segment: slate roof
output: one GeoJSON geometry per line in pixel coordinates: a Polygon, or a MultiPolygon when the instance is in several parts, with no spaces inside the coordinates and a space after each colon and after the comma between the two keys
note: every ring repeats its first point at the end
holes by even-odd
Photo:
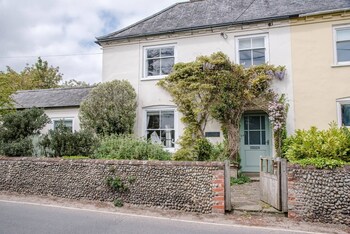
{"type": "Polygon", "coordinates": [[[155,14],[128,27],[104,36],[97,37],[97,43],[114,40],[138,37],[149,35],[156,35],[189,30],[196,29],[245,23],[285,18],[295,17],[304,14],[322,11],[350,9],[350,0],[199,0],[186,2],[175,4],[155,14]]]}
{"type": "Polygon", "coordinates": [[[22,109],[35,107],[44,108],[74,107],[79,107],[81,102],[86,98],[90,91],[94,87],[86,87],[82,88],[67,88],[49,89],[33,90],[17,91],[12,97],[15,103],[15,109],[22,109]]]}

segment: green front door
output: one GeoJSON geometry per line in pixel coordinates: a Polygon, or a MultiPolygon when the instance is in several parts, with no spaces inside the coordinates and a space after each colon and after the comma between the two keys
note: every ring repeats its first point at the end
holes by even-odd
{"type": "Polygon", "coordinates": [[[240,150],[241,164],[241,168],[243,172],[259,172],[260,156],[271,156],[271,138],[270,127],[268,117],[266,114],[247,114],[243,116],[241,121],[240,132],[241,139],[240,140],[240,150]]]}

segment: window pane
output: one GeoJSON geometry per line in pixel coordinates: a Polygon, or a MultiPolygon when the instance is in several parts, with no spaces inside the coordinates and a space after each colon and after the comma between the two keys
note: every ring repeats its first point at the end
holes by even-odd
{"type": "Polygon", "coordinates": [[[252,41],[253,48],[265,48],[264,41],[264,37],[256,37],[258,38],[253,38],[252,41]]]}
{"type": "Polygon", "coordinates": [[[248,127],[249,117],[245,116],[244,119],[244,130],[248,130],[248,127]]]}
{"type": "Polygon", "coordinates": [[[155,59],[153,60],[149,60],[147,61],[148,63],[147,67],[148,69],[147,75],[150,76],[155,76],[160,75],[160,59],[155,59]]]}
{"type": "Polygon", "coordinates": [[[248,67],[252,65],[251,62],[251,50],[246,50],[244,51],[239,51],[240,64],[245,65],[243,66],[248,67]]]}
{"type": "Polygon", "coordinates": [[[253,51],[253,64],[255,65],[259,65],[265,63],[265,49],[256,49],[254,50],[253,51]]]}
{"type": "Polygon", "coordinates": [[[64,120],[63,122],[64,126],[65,126],[71,130],[72,132],[73,130],[73,121],[71,120],[64,120]]]}
{"type": "Polygon", "coordinates": [[[161,128],[164,129],[173,129],[174,127],[174,111],[162,111],[161,114],[161,128]]]}
{"type": "Polygon", "coordinates": [[[169,56],[173,57],[174,55],[174,47],[165,47],[167,48],[162,48],[161,51],[161,56],[164,57],[169,57],[169,56]]]}
{"type": "Polygon", "coordinates": [[[160,49],[147,49],[147,58],[156,58],[160,56],[160,49]]]}
{"type": "Polygon", "coordinates": [[[260,130],[260,116],[250,116],[249,119],[249,129],[252,130],[260,130]]]}
{"type": "Polygon", "coordinates": [[[159,130],[155,131],[156,130],[150,130],[152,131],[147,131],[147,139],[151,141],[153,143],[155,143],[162,144],[161,139],[160,135],[161,137],[161,135],[159,130]]]}
{"type": "Polygon", "coordinates": [[[146,122],[147,120],[146,126],[147,124],[147,129],[159,129],[160,126],[159,122],[160,120],[159,111],[150,111],[148,112],[147,113],[147,117],[146,122]]]}
{"type": "Polygon", "coordinates": [[[239,48],[240,50],[245,49],[250,49],[251,47],[251,39],[249,38],[245,39],[239,39],[239,48]]]}
{"type": "Polygon", "coordinates": [[[161,67],[162,75],[165,75],[170,74],[171,71],[174,64],[174,58],[165,58],[167,59],[162,59],[161,62],[161,67]]]}
{"type": "Polygon", "coordinates": [[[347,29],[337,29],[336,34],[337,32],[337,41],[339,41],[350,40],[350,28],[345,28],[347,29]]]}
{"type": "Polygon", "coordinates": [[[174,147],[175,137],[174,138],[175,134],[175,131],[173,130],[164,130],[162,131],[161,132],[161,136],[162,146],[163,144],[166,148],[170,148],[174,147]]]}
{"type": "Polygon", "coordinates": [[[350,41],[346,41],[342,42],[337,42],[337,61],[340,62],[350,61],[350,41]]]}
{"type": "Polygon", "coordinates": [[[261,129],[265,130],[265,116],[261,116],[261,129]]]}
{"type": "Polygon", "coordinates": [[[249,136],[248,131],[244,131],[244,144],[247,145],[249,144],[249,136]]]}
{"type": "Polygon", "coordinates": [[[259,145],[261,144],[260,137],[260,131],[250,131],[249,134],[249,144],[252,145],[259,145]]]}
{"type": "Polygon", "coordinates": [[[265,131],[261,131],[262,137],[262,145],[266,145],[266,132],[265,131]]]}
{"type": "Polygon", "coordinates": [[[346,126],[350,126],[350,104],[345,104],[347,105],[342,105],[341,107],[342,121],[342,125],[346,126]]]}

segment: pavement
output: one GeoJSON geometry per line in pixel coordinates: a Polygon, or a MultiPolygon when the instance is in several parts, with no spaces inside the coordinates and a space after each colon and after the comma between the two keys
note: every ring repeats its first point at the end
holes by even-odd
{"type": "MultiPolygon", "coordinates": [[[[53,222],[57,222],[62,226],[67,226],[66,228],[60,227],[56,228],[61,232],[44,232],[47,233],[81,233],[77,231],[79,226],[88,233],[111,233],[108,231],[114,229],[114,233],[122,233],[117,230],[125,230],[124,227],[120,229],[116,223],[123,223],[127,221],[128,225],[132,226],[149,225],[142,228],[130,230],[123,233],[158,233],[149,227],[152,224],[160,225],[159,230],[164,231],[161,233],[209,233],[204,230],[213,230],[219,227],[227,227],[231,233],[262,233],[268,230],[268,233],[350,233],[350,228],[343,225],[335,225],[316,223],[308,223],[289,219],[285,217],[270,215],[260,212],[256,213],[236,212],[224,215],[220,214],[203,214],[191,213],[138,206],[126,204],[121,208],[115,208],[111,202],[103,202],[84,200],[73,200],[61,198],[44,196],[35,196],[4,192],[0,191],[0,234],[5,233],[41,233],[41,228],[52,227],[56,226],[53,222]],[[73,211],[79,215],[72,214],[72,216],[63,212],[61,216],[57,217],[52,212],[41,214],[40,209],[34,207],[34,211],[28,209],[27,205],[38,207],[55,208],[54,213],[61,209],[73,211]],[[100,221],[112,229],[105,229],[90,217],[98,217],[105,214],[108,216],[105,221],[100,221]],[[28,229],[24,224],[32,221],[32,225],[39,225],[37,229],[28,229]],[[17,227],[20,229],[7,229],[3,225],[17,227]],[[204,229],[193,229],[195,225],[205,227],[204,229]],[[11,207],[11,204],[18,204],[21,208],[11,207]],[[160,220],[168,220],[171,224],[168,225],[160,220]],[[90,228],[91,231],[102,230],[106,232],[89,232],[90,228]],[[145,217],[146,221],[139,220],[138,217],[145,217]],[[176,229],[175,226],[186,227],[183,229],[176,229]],[[22,217],[30,220],[28,221],[21,221],[22,217]],[[45,226],[46,221],[50,223],[45,226]],[[10,213],[12,209],[15,213],[10,213]],[[133,217],[131,219],[123,217],[133,217]],[[86,231],[85,226],[89,227],[86,231]],[[83,222],[86,218],[87,222],[83,222]]],[[[222,232],[218,233],[226,233],[226,228],[219,228],[222,232]]]]}
{"type": "Polygon", "coordinates": [[[260,185],[259,178],[252,177],[250,183],[242,184],[236,184],[231,187],[231,201],[234,211],[243,212],[256,212],[273,214],[278,216],[284,216],[285,214],[277,210],[268,204],[261,201],[260,198],[260,185]]]}

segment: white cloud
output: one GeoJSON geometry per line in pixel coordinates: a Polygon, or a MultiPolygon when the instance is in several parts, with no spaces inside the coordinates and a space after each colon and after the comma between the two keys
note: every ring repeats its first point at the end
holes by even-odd
{"type": "Polygon", "coordinates": [[[184,0],[164,0],[160,1],[152,0],[134,0],[130,1],[120,0],[88,0],[84,1],[58,0],[34,0],[30,1],[20,0],[0,0],[0,70],[5,70],[7,65],[18,71],[22,70],[26,64],[33,64],[37,60],[36,56],[41,56],[51,65],[60,67],[60,72],[64,74],[64,80],[74,79],[86,81],[92,83],[101,81],[101,71],[102,55],[58,56],[46,56],[49,55],[57,55],[88,54],[101,53],[99,46],[94,43],[95,37],[110,33],[137,21],[165,8],[175,3],[184,0]]]}

